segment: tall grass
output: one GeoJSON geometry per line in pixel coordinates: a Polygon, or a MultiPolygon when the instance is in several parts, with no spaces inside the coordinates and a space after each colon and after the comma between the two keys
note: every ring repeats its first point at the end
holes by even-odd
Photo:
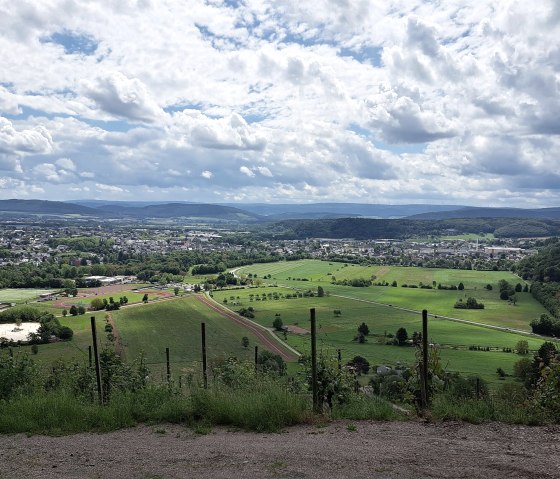
{"type": "Polygon", "coordinates": [[[191,400],[161,387],[152,387],[133,392],[124,392],[116,394],[107,405],[102,406],[75,395],[64,389],[59,389],[45,393],[37,392],[30,395],[21,395],[0,403],[0,433],[35,433],[56,435],[89,431],[109,431],[132,426],[140,422],[182,422],[192,416],[191,400]]]}
{"type": "Polygon", "coordinates": [[[105,432],[142,423],[180,423],[192,426],[199,424],[236,426],[246,430],[271,432],[278,431],[287,426],[303,423],[309,420],[311,408],[307,397],[288,392],[282,385],[270,382],[260,387],[232,388],[220,385],[208,389],[196,388],[186,394],[163,386],[154,386],[132,392],[117,392],[107,404],[102,406],[83,398],[77,397],[66,389],[59,389],[45,393],[38,391],[28,395],[19,395],[0,402],[0,433],[25,433],[59,435],[87,431],[105,432]]]}
{"type": "Polygon", "coordinates": [[[431,414],[434,419],[445,420],[460,420],[475,424],[480,424],[494,421],[515,424],[535,425],[544,424],[551,422],[551,418],[544,412],[536,407],[525,404],[514,403],[500,398],[490,397],[481,400],[471,399],[458,399],[446,394],[440,394],[434,398],[431,407],[431,414]]]}
{"type": "Polygon", "coordinates": [[[372,396],[372,397],[353,395],[348,403],[340,405],[334,405],[332,412],[333,419],[373,420],[383,420],[387,421],[403,419],[405,418],[404,414],[400,413],[394,409],[392,405],[387,401],[378,396],[372,396]]]}
{"type": "Polygon", "coordinates": [[[311,418],[311,410],[308,397],[295,394],[286,390],[285,386],[267,380],[263,385],[253,384],[248,387],[232,388],[222,385],[217,385],[209,389],[198,389],[193,391],[191,396],[193,417],[194,420],[211,424],[236,426],[247,430],[273,432],[279,431],[284,427],[306,422],[311,418]]]}

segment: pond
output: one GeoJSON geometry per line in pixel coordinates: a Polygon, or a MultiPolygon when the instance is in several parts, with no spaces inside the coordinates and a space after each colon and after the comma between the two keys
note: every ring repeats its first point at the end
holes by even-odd
{"type": "Polygon", "coordinates": [[[23,322],[19,327],[14,323],[0,323],[0,336],[14,341],[22,340],[20,341],[26,341],[29,333],[36,333],[40,326],[40,322],[23,322]]]}

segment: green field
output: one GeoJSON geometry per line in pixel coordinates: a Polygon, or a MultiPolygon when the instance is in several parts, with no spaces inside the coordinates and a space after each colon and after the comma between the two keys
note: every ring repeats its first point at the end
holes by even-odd
{"type": "MultiPolygon", "coordinates": [[[[508,328],[529,330],[528,322],[546,310],[527,293],[518,293],[518,303],[514,306],[499,299],[496,285],[501,278],[515,284],[522,281],[510,272],[486,272],[437,269],[349,265],[312,260],[245,266],[238,271],[239,275],[254,274],[266,283],[278,285],[246,289],[214,291],[214,299],[234,310],[251,306],[255,309],[255,321],[269,328],[278,313],[285,324],[309,329],[309,308],[316,308],[320,348],[329,354],[341,349],[346,360],[356,355],[364,356],[374,365],[400,362],[409,363],[414,360],[414,348],[386,345],[386,335],[394,334],[399,327],[406,328],[410,336],[421,329],[421,314],[404,311],[398,308],[428,309],[431,314],[445,315],[508,328]],[[375,281],[398,281],[399,287],[370,286],[366,288],[332,285],[330,280],[334,275],[338,280],[376,276],[375,281]],[[464,282],[465,291],[455,291],[403,288],[400,284],[432,284],[432,280],[449,285],[464,282]],[[474,296],[487,306],[484,310],[454,310],[453,305],[457,299],[474,296]],[[326,297],[287,299],[286,295],[306,289],[316,290],[321,285],[327,293],[326,297]],[[358,325],[363,322],[369,326],[370,334],[365,345],[354,341],[358,325]],[[334,309],[342,310],[341,317],[334,317],[334,309]],[[486,283],[495,286],[491,292],[485,289],[486,283]],[[275,292],[279,299],[272,299],[275,292]]],[[[132,360],[143,352],[155,374],[161,375],[164,369],[166,347],[170,348],[173,374],[199,370],[200,354],[200,324],[203,320],[207,326],[209,360],[233,356],[251,360],[255,338],[243,328],[220,316],[202,304],[193,296],[124,308],[112,313],[122,338],[127,359],[132,360]],[[251,346],[245,350],[241,345],[242,336],[248,336],[251,346]]],[[[489,381],[497,382],[496,368],[501,367],[510,375],[519,355],[501,352],[501,348],[514,348],[518,340],[527,339],[531,349],[536,350],[543,340],[512,333],[430,317],[429,328],[430,341],[440,345],[442,359],[448,370],[480,375],[489,381]],[[471,345],[493,348],[491,352],[469,351],[471,345]]],[[[74,328],[74,341],[39,346],[38,360],[51,361],[57,358],[87,360],[87,348],[91,341],[89,315],[63,318],[60,322],[74,328]]],[[[301,352],[310,352],[309,334],[287,333],[286,341],[301,352]]],[[[99,328],[103,328],[104,311],[97,313],[99,328]]]]}
{"type": "Polygon", "coordinates": [[[125,308],[112,313],[122,338],[127,359],[131,360],[144,353],[151,370],[161,375],[165,366],[165,348],[169,347],[173,372],[184,374],[199,369],[201,358],[201,322],[206,323],[207,351],[209,362],[233,356],[243,359],[252,359],[254,345],[260,345],[250,332],[229,320],[219,315],[197,300],[194,296],[142,306],[125,308]],[[246,349],[240,344],[243,336],[249,337],[250,346],[246,349]]]}
{"type": "MultiPolygon", "coordinates": [[[[276,313],[280,314],[285,325],[296,324],[308,330],[309,308],[315,307],[317,311],[320,344],[327,350],[342,349],[345,358],[360,354],[375,364],[413,361],[414,348],[385,345],[380,337],[387,333],[394,334],[399,327],[405,327],[411,336],[413,331],[421,331],[421,314],[402,311],[399,307],[417,310],[427,309],[431,314],[454,317],[494,326],[530,331],[529,322],[546,310],[528,293],[517,293],[518,301],[515,306],[500,299],[497,284],[501,278],[514,284],[525,283],[512,273],[382,266],[363,266],[314,260],[251,265],[239,269],[238,275],[255,274],[266,283],[279,285],[277,288],[254,288],[240,292],[214,292],[215,299],[221,302],[232,295],[239,296],[240,306],[229,306],[234,310],[240,307],[254,306],[257,321],[270,328],[276,313]],[[249,295],[276,292],[285,295],[298,290],[315,289],[321,285],[330,296],[321,298],[284,299],[250,302],[249,295]],[[373,286],[360,288],[330,284],[333,276],[338,280],[375,277],[374,281],[397,281],[398,287],[373,286]],[[410,288],[402,288],[402,284],[432,284],[433,281],[447,285],[464,283],[465,291],[410,288]],[[452,307],[457,299],[472,296],[485,304],[485,310],[457,310],[452,307]],[[366,345],[352,341],[361,322],[365,322],[370,327],[370,337],[366,345]],[[334,318],[333,309],[341,309],[341,318],[334,318]],[[490,283],[494,288],[490,292],[484,287],[490,283]],[[378,302],[383,304],[373,304],[366,301],[378,302]]],[[[514,348],[518,340],[527,339],[532,350],[538,349],[543,340],[502,331],[430,317],[430,341],[442,345],[441,356],[448,369],[469,374],[478,374],[490,381],[497,381],[496,368],[501,367],[510,375],[514,364],[520,357],[515,354],[502,352],[501,348],[514,348]],[[469,351],[469,345],[493,348],[491,352],[469,351]]],[[[287,342],[303,352],[309,351],[309,335],[288,334],[287,342]]]]}
{"type": "Polygon", "coordinates": [[[373,301],[416,310],[428,309],[430,313],[516,329],[530,331],[529,322],[547,310],[534,299],[530,293],[517,293],[518,300],[515,306],[499,299],[498,280],[505,279],[513,285],[518,283],[525,284],[523,280],[509,272],[458,270],[386,266],[362,266],[340,263],[331,263],[315,260],[250,265],[239,269],[238,274],[257,274],[258,279],[270,274],[271,278],[263,281],[298,289],[315,288],[321,286],[332,294],[373,301]],[[398,287],[371,286],[366,288],[332,285],[331,280],[333,276],[338,280],[361,278],[370,279],[375,276],[375,282],[384,281],[391,283],[397,280],[398,287]],[[463,291],[411,288],[403,288],[402,284],[415,285],[423,284],[432,285],[434,281],[446,285],[458,285],[461,281],[465,287],[463,291]],[[484,310],[458,310],[453,307],[458,299],[465,299],[472,296],[486,305],[484,310]],[[490,283],[494,288],[490,292],[484,287],[490,283]]]}
{"type": "MultiPolygon", "coordinates": [[[[260,287],[239,291],[217,291],[213,293],[214,299],[222,303],[225,297],[233,310],[251,306],[255,309],[255,321],[270,328],[278,312],[285,325],[294,325],[309,330],[309,308],[316,308],[319,346],[326,352],[333,354],[336,349],[341,349],[346,360],[356,355],[364,356],[374,365],[397,362],[408,363],[414,361],[414,347],[385,346],[385,339],[381,340],[387,334],[395,334],[399,327],[406,328],[410,337],[414,331],[421,331],[421,315],[383,306],[361,302],[351,299],[335,297],[287,299],[251,301],[249,295],[261,295],[276,292],[285,296],[292,291],[287,288],[260,287]],[[357,334],[357,328],[363,321],[369,326],[370,335],[366,344],[360,344],[353,340],[357,334]],[[238,305],[231,306],[230,295],[239,296],[238,305]],[[342,311],[341,317],[337,317],[332,313],[336,308],[342,311]]],[[[471,374],[478,374],[491,382],[497,381],[496,369],[500,367],[510,374],[513,370],[513,364],[521,357],[512,353],[502,353],[501,348],[513,348],[520,339],[528,340],[530,349],[536,350],[543,341],[509,332],[505,332],[438,319],[430,319],[429,324],[430,341],[440,345],[442,359],[448,370],[471,374]],[[470,345],[493,348],[492,352],[468,351],[470,345]]],[[[310,335],[287,333],[287,342],[301,352],[310,353],[310,335]]]]}
{"type": "Polygon", "coordinates": [[[34,300],[38,298],[40,294],[46,293],[54,291],[53,289],[18,289],[9,288],[5,289],[0,289],[0,302],[15,303],[23,303],[34,300]]]}
{"type": "MultiPolygon", "coordinates": [[[[234,323],[218,315],[198,301],[194,296],[174,300],[150,303],[146,305],[125,308],[111,312],[122,338],[127,360],[135,360],[143,352],[150,369],[158,380],[165,372],[165,348],[169,347],[173,375],[177,375],[200,370],[201,356],[200,323],[206,322],[207,350],[209,364],[217,360],[233,356],[243,359],[252,360],[255,345],[262,346],[250,332],[234,323]],[[241,345],[242,336],[248,336],[250,344],[247,350],[241,345]]],[[[70,341],[39,345],[39,353],[32,358],[48,366],[57,360],[86,362],[88,358],[88,346],[92,345],[90,314],[81,316],[60,318],[61,324],[70,326],[74,331],[74,338],[70,341]]],[[[107,344],[106,335],[103,330],[105,323],[105,310],[93,314],[97,319],[97,328],[100,347],[107,344]]],[[[30,353],[30,346],[16,347],[16,353],[30,353]]]]}

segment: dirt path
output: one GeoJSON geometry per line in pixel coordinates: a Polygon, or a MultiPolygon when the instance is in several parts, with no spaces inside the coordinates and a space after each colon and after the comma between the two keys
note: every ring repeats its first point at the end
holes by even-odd
{"type": "Polygon", "coordinates": [[[277,434],[240,433],[218,427],[206,435],[197,435],[185,427],[176,425],[143,426],[106,434],[81,434],[64,437],[24,436],[0,436],[0,469],[2,479],[40,478],[45,479],[140,479],[263,478],[324,479],[373,478],[377,479],[464,478],[550,479],[560,477],[560,427],[527,427],[493,424],[478,426],[459,423],[427,424],[416,422],[377,423],[365,422],[334,422],[326,427],[299,426],[277,434]]]}
{"type": "Polygon", "coordinates": [[[265,328],[250,321],[224,308],[205,295],[200,294],[196,297],[207,306],[222,316],[233,321],[252,332],[266,348],[270,351],[281,356],[286,361],[295,361],[298,359],[298,355],[284,346],[280,341],[273,337],[271,337],[272,333],[265,328]]]}

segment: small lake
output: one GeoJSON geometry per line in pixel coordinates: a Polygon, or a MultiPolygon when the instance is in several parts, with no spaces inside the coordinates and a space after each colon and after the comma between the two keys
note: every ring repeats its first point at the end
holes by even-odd
{"type": "Polygon", "coordinates": [[[14,341],[22,340],[20,341],[26,341],[29,333],[36,333],[40,326],[40,322],[23,322],[19,327],[14,323],[0,323],[0,336],[14,341]]]}

